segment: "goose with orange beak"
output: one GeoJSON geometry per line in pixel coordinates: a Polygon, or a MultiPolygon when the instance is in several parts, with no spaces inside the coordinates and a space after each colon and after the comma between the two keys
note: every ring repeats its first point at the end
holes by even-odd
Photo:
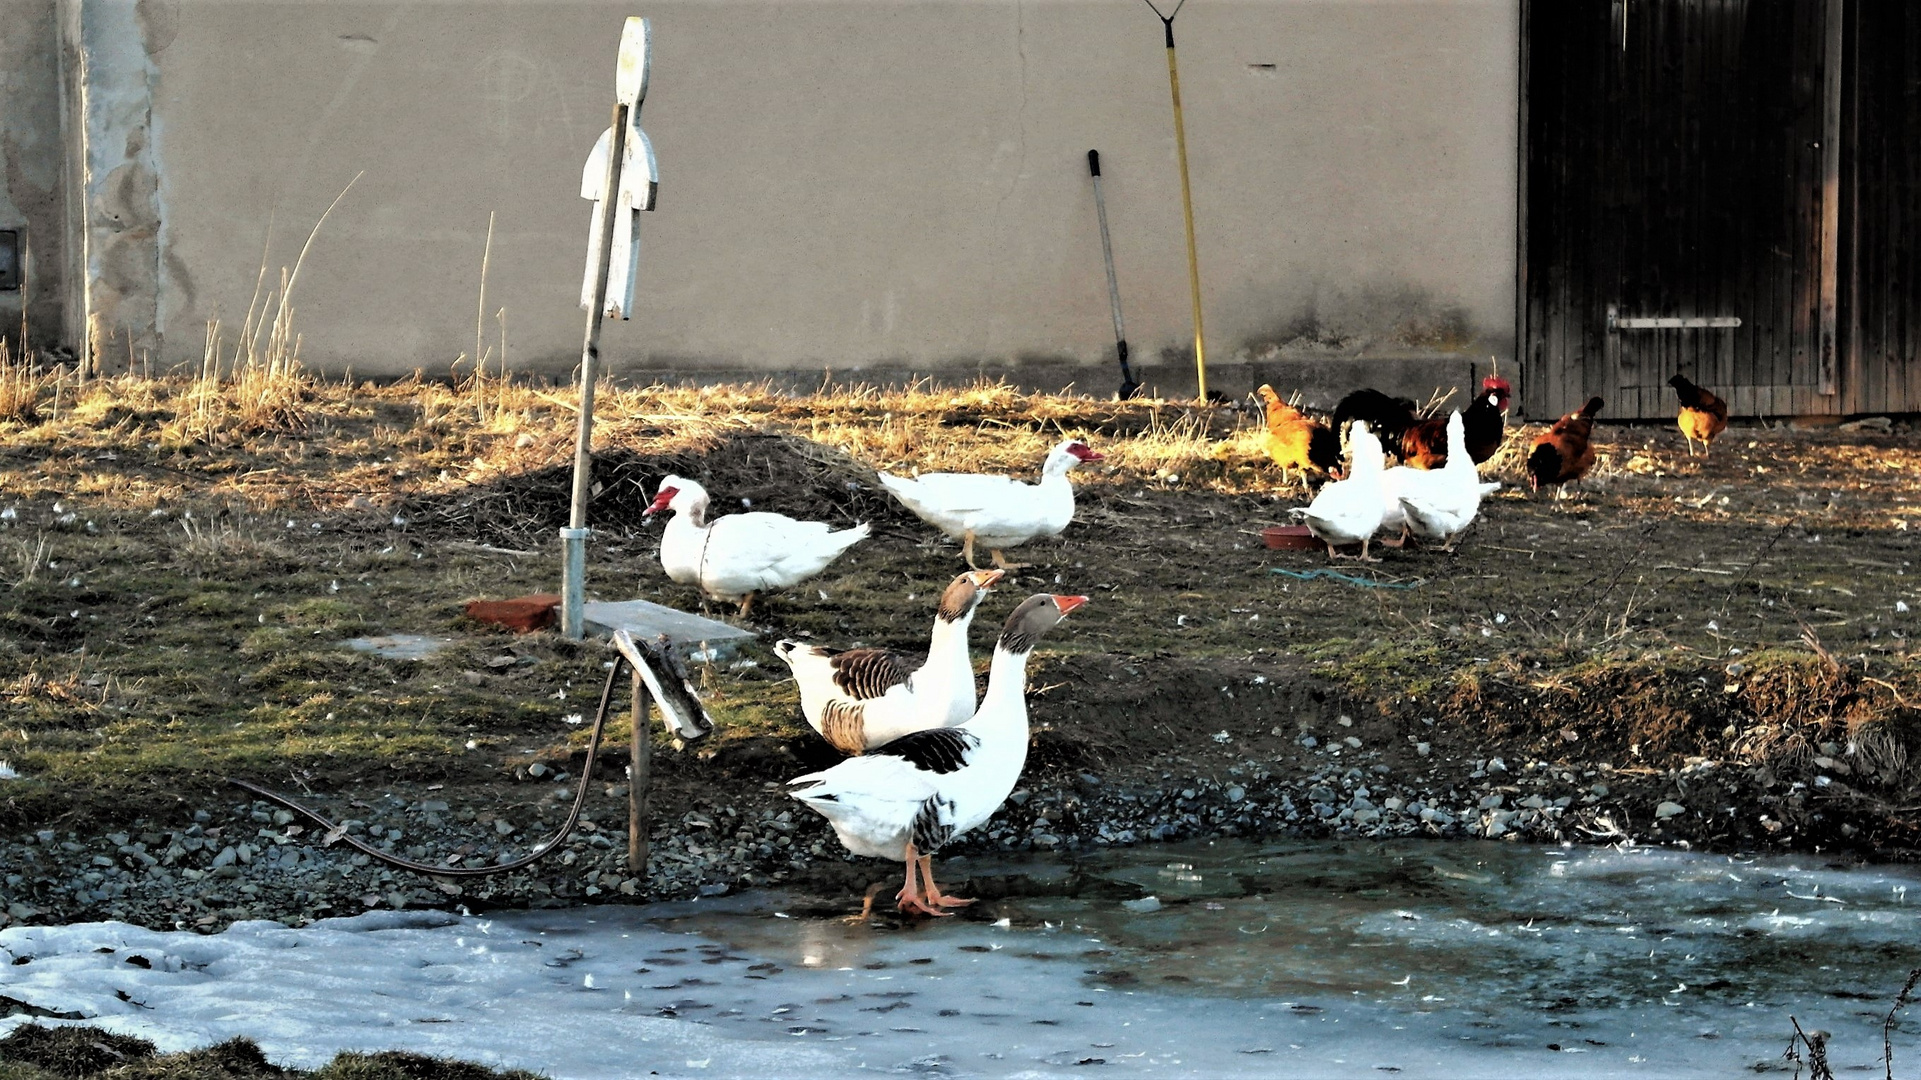
{"type": "Polygon", "coordinates": [[[968,635],[977,607],[1004,571],[978,570],[958,574],[940,596],[925,662],[918,664],[891,649],[871,647],[840,650],[784,638],[775,645],[775,653],[790,666],[798,687],[804,719],[830,744],[844,753],[857,755],[921,729],[962,725],[974,715],[977,705],[975,675],[969,653],[968,635]]]}
{"type": "MultiPolygon", "coordinates": [[[[789,794],[826,817],[844,846],[856,855],[904,861],[906,882],[897,897],[901,910],[940,917],[972,901],[942,894],[932,877],[932,858],[946,843],[987,821],[1012,792],[1023,769],[1030,735],[1024,692],[1027,660],[1041,637],[1089,598],[1038,593],[1024,601],[1009,617],[994,651],[986,692],[972,718],[959,726],[918,731],[826,769],[789,780],[789,794]]],[[[860,918],[870,915],[877,886],[868,891],[860,918]]]]}

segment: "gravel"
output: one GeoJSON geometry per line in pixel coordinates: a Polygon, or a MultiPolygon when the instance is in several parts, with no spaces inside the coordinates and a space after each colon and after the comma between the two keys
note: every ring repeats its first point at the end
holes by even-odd
{"type": "MultiPolygon", "coordinates": [[[[0,839],[0,925],[114,919],[157,928],[217,930],[238,919],[274,919],[291,925],[383,907],[531,907],[679,899],[771,885],[803,887],[816,877],[841,889],[849,860],[824,821],[788,799],[776,783],[725,798],[700,798],[677,817],[656,821],[645,880],[626,864],[625,786],[611,785],[554,855],[526,870],[478,880],[438,881],[384,865],[343,845],[323,846],[321,834],[273,803],[238,802],[197,810],[186,827],[136,823],[132,829],[91,836],[43,829],[0,839]]],[[[1474,781],[1459,784],[1436,775],[1396,777],[1368,752],[1338,742],[1313,748],[1312,771],[1282,777],[1255,759],[1229,765],[1220,778],[1180,777],[1117,784],[1085,772],[1029,779],[991,821],[943,851],[947,855],[1009,851],[1072,851],[1214,836],[1419,837],[1555,842],[1609,842],[1627,838],[1624,814],[1592,769],[1577,773],[1534,762],[1512,768],[1499,758],[1472,762],[1474,781]]],[[[533,820],[515,820],[444,798],[409,800],[394,795],[350,805],[347,831],[377,846],[417,860],[440,861],[458,853],[462,866],[510,861],[556,830],[573,785],[553,782],[549,805],[533,820]]],[[[1654,839],[1687,823],[1688,813],[1678,802],[1662,801],[1657,812],[1637,814],[1654,839]]]]}

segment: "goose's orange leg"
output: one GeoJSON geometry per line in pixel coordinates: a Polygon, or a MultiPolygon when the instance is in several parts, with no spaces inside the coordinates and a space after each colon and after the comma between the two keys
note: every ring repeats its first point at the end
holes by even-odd
{"type": "Polygon", "coordinates": [[[884,888],[884,882],[877,882],[869,886],[864,895],[862,910],[857,914],[844,917],[842,921],[850,925],[867,923],[871,918],[873,906],[876,895],[884,888]]]}
{"type": "MultiPolygon", "coordinates": [[[[942,908],[967,906],[977,902],[973,899],[953,897],[942,893],[934,881],[931,868],[932,855],[921,855],[918,860],[925,887],[924,898],[926,902],[942,908]]],[[[939,912],[944,915],[951,913],[939,912]]]]}
{"type": "Polygon", "coordinates": [[[898,905],[901,910],[933,916],[943,916],[947,913],[928,905],[921,896],[916,875],[920,865],[920,858],[914,844],[910,841],[905,848],[905,882],[903,888],[897,895],[898,905]]]}

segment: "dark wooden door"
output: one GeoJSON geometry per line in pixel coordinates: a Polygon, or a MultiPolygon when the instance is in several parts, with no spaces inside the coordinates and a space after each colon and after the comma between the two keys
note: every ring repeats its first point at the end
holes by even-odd
{"type": "Polygon", "coordinates": [[[1921,412],[1921,4],[1870,0],[1848,4],[1845,51],[1844,150],[1841,246],[1844,398],[1848,413],[1921,412]]]}
{"type": "Polygon", "coordinates": [[[1573,410],[1592,393],[1608,398],[1605,415],[1620,418],[1672,416],[1676,404],[1667,378],[1679,371],[1724,394],[1738,415],[1780,415],[1839,411],[1833,368],[1835,149],[1822,145],[1829,118],[1828,56],[1840,47],[1827,19],[1830,0],[1523,0],[1523,116],[1520,314],[1527,414],[1541,418],[1573,410]],[[1823,326],[1828,329],[1828,367],[1823,367],[1823,326]]]}

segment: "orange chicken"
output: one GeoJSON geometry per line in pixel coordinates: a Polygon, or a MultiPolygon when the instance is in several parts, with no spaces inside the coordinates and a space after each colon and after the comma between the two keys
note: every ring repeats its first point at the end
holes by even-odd
{"type": "Polygon", "coordinates": [[[1729,411],[1727,403],[1712,392],[1696,385],[1683,375],[1677,373],[1668,381],[1677,391],[1680,403],[1677,424],[1687,441],[1690,457],[1694,456],[1694,442],[1699,441],[1702,445],[1702,455],[1706,455],[1713,440],[1727,427],[1729,411]]]}

